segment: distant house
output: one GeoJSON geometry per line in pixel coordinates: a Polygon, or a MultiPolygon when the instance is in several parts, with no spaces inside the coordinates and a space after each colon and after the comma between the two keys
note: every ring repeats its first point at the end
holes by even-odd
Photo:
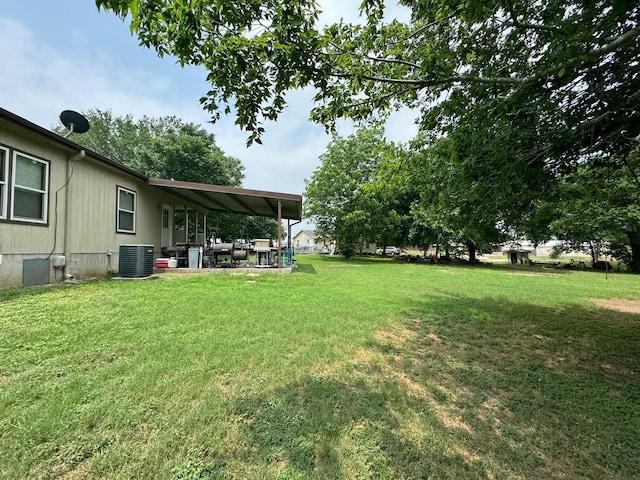
{"type": "Polygon", "coordinates": [[[163,248],[173,246],[180,242],[189,245],[203,245],[208,237],[206,215],[218,211],[301,220],[302,196],[151,178],[89,150],[67,139],[0,108],[0,288],[17,285],[58,282],[68,278],[85,279],[104,275],[118,269],[119,245],[152,245],[155,257],[160,256],[163,248]]]}
{"type": "Polygon", "coordinates": [[[316,237],[314,230],[303,229],[293,236],[293,245],[296,253],[334,253],[335,247],[335,242],[326,238],[316,237]]]}

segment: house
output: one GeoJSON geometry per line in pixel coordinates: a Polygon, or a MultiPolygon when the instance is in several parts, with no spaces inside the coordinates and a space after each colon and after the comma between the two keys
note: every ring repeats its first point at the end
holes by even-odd
{"type": "Polygon", "coordinates": [[[293,236],[293,246],[296,253],[329,253],[333,254],[335,250],[335,242],[326,238],[316,237],[314,230],[303,229],[293,236]]]}
{"type": "Polygon", "coordinates": [[[152,245],[154,258],[161,256],[162,248],[178,244],[203,245],[208,237],[207,216],[220,211],[277,218],[279,226],[283,218],[298,220],[302,218],[302,197],[297,195],[151,178],[98,154],[10,112],[0,108],[0,288],[23,284],[37,284],[59,282],[72,277],[79,280],[102,276],[118,269],[120,245],[152,245]]]}

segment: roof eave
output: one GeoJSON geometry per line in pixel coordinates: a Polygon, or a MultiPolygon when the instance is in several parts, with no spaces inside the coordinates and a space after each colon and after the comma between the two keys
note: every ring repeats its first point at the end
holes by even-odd
{"type": "Polygon", "coordinates": [[[147,176],[129,168],[121,163],[117,162],[72,141],[21,117],[0,107],[0,118],[5,120],[51,141],[64,148],[68,149],[73,152],[84,150],[88,156],[101,162],[142,180],[147,181],[147,176]]]}

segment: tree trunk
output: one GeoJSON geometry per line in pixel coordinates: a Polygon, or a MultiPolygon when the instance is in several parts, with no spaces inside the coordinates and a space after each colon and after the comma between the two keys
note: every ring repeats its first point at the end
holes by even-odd
{"type": "Polygon", "coordinates": [[[631,261],[629,265],[630,270],[634,272],[640,272],[640,233],[636,232],[629,232],[628,235],[630,241],[631,253],[631,261]]]}
{"type": "Polygon", "coordinates": [[[592,261],[592,265],[595,265],[598,259],[595,248],[593,242],[589,242],[589,245],[590,253],[592,261]]]}
{"type": "Polygon", "coordinates": [[[476,248],[474,244],[468,242],[467,246],[469,255],[469,262],[473,265],[476,261],[476,248]]]}

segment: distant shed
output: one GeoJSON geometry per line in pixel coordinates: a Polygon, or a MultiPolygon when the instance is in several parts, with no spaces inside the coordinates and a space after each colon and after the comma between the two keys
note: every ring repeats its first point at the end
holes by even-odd
{"type": "Polygon", "coordinates": [[[533,251],[527,249],[514,247],[510,247],[503,250],[503,251],[507,256],[511,264],[525,264],[529,262],[529,255],[533,253],[533,251]]]}

